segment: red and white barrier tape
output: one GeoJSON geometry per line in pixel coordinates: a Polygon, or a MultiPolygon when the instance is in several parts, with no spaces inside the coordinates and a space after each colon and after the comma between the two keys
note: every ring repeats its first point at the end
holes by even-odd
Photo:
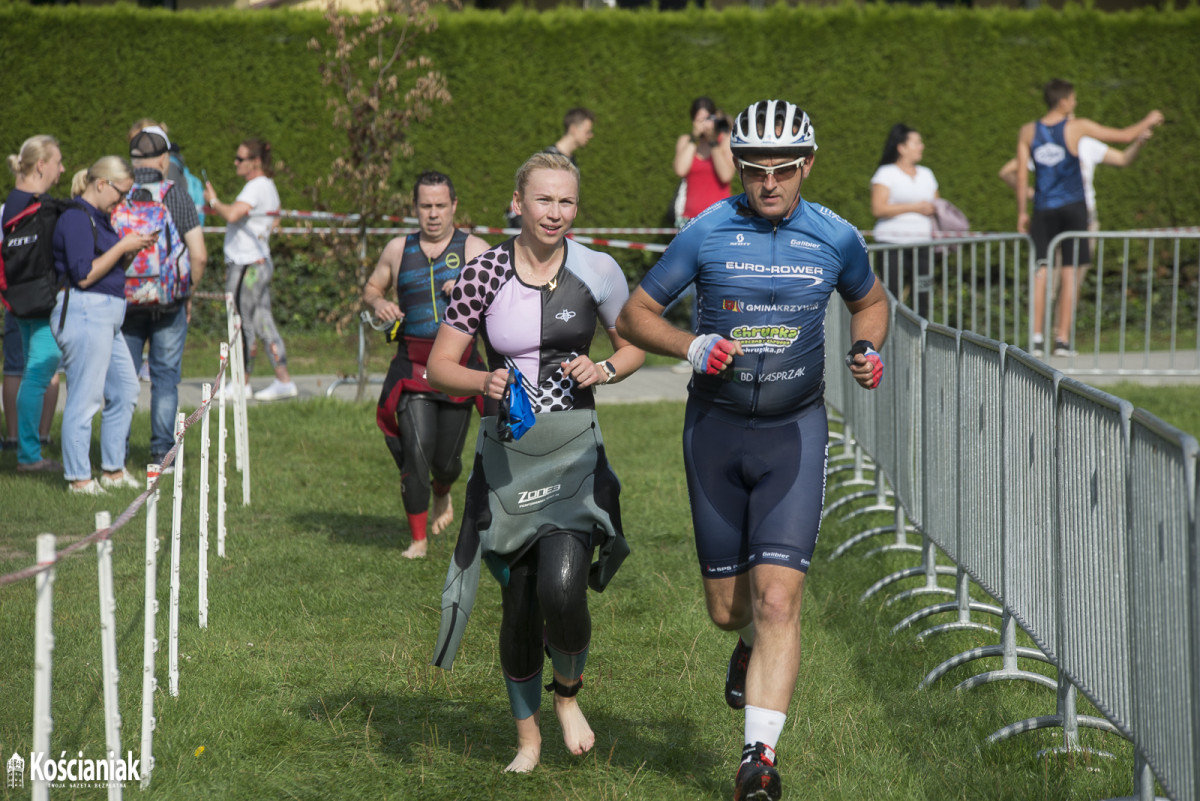
{"type": "Polygon", "coordinates": [[[629,227],[627,228],[576,228],[572,229],[574,233],[582,235],[674,235],[679,232],[676,228],[650,227],[629,227]]]}
{"type": "Polygon", "coordinates": [[[576,241],[586,244],[592,244],[607,247],[658,252],[664,252],[668,246],[663,244],[631,242],[622,240],[613,240],[577,235],[572,231],[566,235],[576,241]]]}
{"type": "MultiPolygon", "coordinates": [[[[257,216],[281,218],[335,221],[357,221],[363,219],[359,213],[343,213],[323,211],[289,210],[280,210],[269,212],[251,212],[249,216],[257,216]]],[[[391,215],[378,215],[372,218],[380,221],[413,224],[417,223],[416,218],[391,215]]],[[[206,204],[202,206],[198,206],[198,210],[205,214],[219,216],[219,212],[206,204]]]]}
{"type": "MultiPolygon", "coordinates": [[[[616,240],[583,236],[573,230],[567,236],[581,243],[613,248],[664,252],[667,248],[666,244],[633,242],[625,240],[616,240]]],[[[356,235],[360,233],[360,229],[350,228],[286,228],[277,229],[277,233],[288,235],[318,235],[334,233],[346,235],[356,235]]],[[[420,229],[406,228],[369,228],[365,230],[368,235],[400,236],[415,233],[420,229]]],[[[499,228],[476,226],[468,230],[475,234],[500,234],[511,236],[520,233],[520,229],[512,228],[499,228]]],[[[206,227],[202,229],[204,233],[211,234],[224,233],[225,227],[206,227]]]]}

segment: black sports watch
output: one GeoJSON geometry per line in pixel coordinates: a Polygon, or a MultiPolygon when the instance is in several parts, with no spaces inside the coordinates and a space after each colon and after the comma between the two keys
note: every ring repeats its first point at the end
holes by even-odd
{"type": "Polygon", "coordinates": [[[616,376],[616,371],[611,362],[606,360],[599,365],[606,377],[604,383],[608,383],[614,380],[616,376]]]}

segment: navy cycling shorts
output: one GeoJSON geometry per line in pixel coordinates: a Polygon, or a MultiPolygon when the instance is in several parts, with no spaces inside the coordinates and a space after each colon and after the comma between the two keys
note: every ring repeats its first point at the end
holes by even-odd
{"type": "Polygon", "coordinates": [[[683,448],[698,558],[704,578],[721,578],[740,574],[759,564],[776,564],[807,573],[818,536],[824,499],[828,428],[825,406],[820,401],[782,422],[743,419],[696,401],[689,401],[685,417],[683,448]]]}

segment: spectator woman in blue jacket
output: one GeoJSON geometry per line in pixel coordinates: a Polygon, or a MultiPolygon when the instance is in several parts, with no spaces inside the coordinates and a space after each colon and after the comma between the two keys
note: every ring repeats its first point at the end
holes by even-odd
{"type": "Polygon", "coordinates": [[[140,482],[125,468],[128,435],[140,388],[132,358],[120,332],[126,310],[124,269],[131,255],[157,242],[157,233],[131,233],[120,239],[111,225],[110,214],[134,185],[130,163],[117,156],[106,156],[73,177],[71,192],[77,203],[60,216],[54,234],[55,266],[64,285],[51,316],[51,328],[61,350],[69,389],[62,423],[62,450],[65,474],[71,492],[90,495],[105,494],[105,488],[140,487],[140,482]],[[92,476],[90,449],[93,417],[101,410],[101,476],[98,483],[92,476]]]}

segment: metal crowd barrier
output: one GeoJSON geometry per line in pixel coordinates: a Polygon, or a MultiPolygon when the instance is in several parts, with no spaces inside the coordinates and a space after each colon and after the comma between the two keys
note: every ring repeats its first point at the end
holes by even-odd
{"type": "MultiPolygon", "coordinates": [[[[1050,253],[1057,254],[1064,243],[1073,255],[1066,265],[1074,269],[1079,289],[1071,314],[1070,356],[1054,356],[1055,281],[1046,281],[1042,329],[1046,343],[1045,361],[1072,377],[1105,376],[1200,376],[1200,284],[1194,270],[1200,255],[1200,231],[1066,232],[1050,243],[1050,253]],[[1080,263],[1074,241],[1090,240],[1091,265],[1080,263]]],[[[870,244],[868,248],[875,271],[890,286],[902,286],[910,292],[902,301],[913,309],[927,308],[929,321],[1032,350],[1034,324],[1035,254],[1031,238],[1015,233],[953,238],[910,244],[870,244]],[[915,296],[917,265],[927,265],[931,276],[926,299],[915,296]]]]}
{"type": "MultiPolygon", "coordinates": [[[[1079,262],[1077,247],[1067,247],[1075,256],[1068,264],[1082,276],[1092,273],[1091,287],[1084,278],[1073,312],[1072,349],[1078,353],[1066,359],[1064,372],[1074,376],[1200,376],[1200,288],[1186,285],[1189,274],[1195,282],[1194,268],[1200,255],[1200,233],[1193,231],[1129,231],[1121,232],[1067,232],[1052,240],[1049,253],[1056,253],[1060,245],[1090,240],[1091,266],[1079,262]]],[[[1042,330],[1052,332],[1053,305],[1047,300],[1042,330]]]]}
{"type": "MultiPolygon", "coordinates": [[[[877,243],[867,246],[874,270],[889,288],[894,274],[902,286],[913,286],[918,264],[927,264],[931,274],[929,285],[928,320],[961,330],[968,330],[1007,342],[1019,342],[1018,335],[1025,333],[1031,286],[1030,271],[1034,263],[1032,240],[1026,235],[1011,233],[964,237],[940,238],[936,241],[900,245],[877,243]]],[[[911,295],[905,302],[912,308],[920,308],[911,295]]]]}
{"type": "MultiPolygon", "coordinates": [[[[1056,690],[1054,714],[1014,722],[987,738],[991,742],[1038,728],[1061,728],[1064,751],[1081,751],[1080,726],[1120,734],[1133,743],[1135,798],[1153,799],[1156,778],[1167,796],[1178,801],[1200,801],[1200,531],[1197,524],[1197,440],[999,340],[928,322],[893,301],[893,326],[884,353],[886,384],[874,393],[861,390],[830,362],[828,400],[845,419],[845,447],[861,454],[874,465],[876,512],[883,487],[893,492],[897,520],[904,516],[926,540],[921,565],[888,578],[925,576],[927,592],[941,574],[957,574],[956,602],[930,606],[906,619],[894,632],[920,617],[957,611],[958,620],[923,633],[966,627],[991,628],[970,619],[971,611],[1003,615],[999,643],[952,656],[920,683],[925,688],[956,667],[984,656],[1003,656],[1003,667],[964,680],[962,689],[1005,678],[1030,681],[1056,690]],[[1057,679],[1018,667],[1019,658],[1047,661],[1057,670],[1057,679]],[[1000,607],[969,600],[970,579],[1000,603],[1000,607]],[[1104,717],[1077,714],[1076,693],[1082,693],[1104,717]],[[1017,625],[1038,647],[1017,647],[1017,625]],[[935,564],[939,550],[955,563],[953,568],[935,564]]],[[[848,312],[835,300],[825,321],[831,355],[848,350],[848,312]]]]}

